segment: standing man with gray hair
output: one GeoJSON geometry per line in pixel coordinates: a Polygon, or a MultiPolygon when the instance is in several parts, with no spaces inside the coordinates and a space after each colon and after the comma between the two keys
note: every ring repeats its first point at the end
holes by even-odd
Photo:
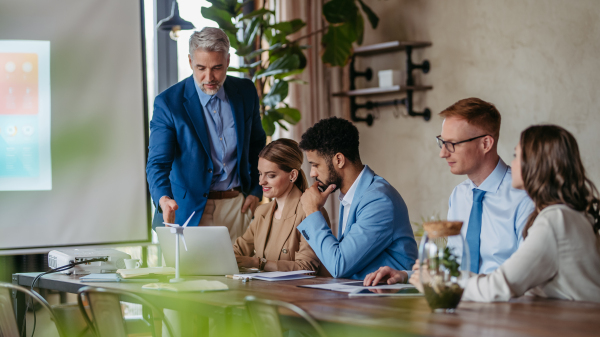
{"type": "Polygon", "coordinates": [[[181,224],[194,212],[190,225],[212,226],[223,225],[228,227],[232,241],[243,234],[250,221],[262,195],[262,190],[259,184],[257,166],[259,153],[266,144],[266,136],[261,124],[258,94],[251,80],[226,76],[230,60],[229,51],[230,45],[228,37],[221,29],[206,27],[190,36],[189,62],[194,74],[169,88],[155,98],[153,115],[150,125],[150,142],[146,172],[152,198],[157,210],[153,223],[153,228],[165,222],[181,224]]]}

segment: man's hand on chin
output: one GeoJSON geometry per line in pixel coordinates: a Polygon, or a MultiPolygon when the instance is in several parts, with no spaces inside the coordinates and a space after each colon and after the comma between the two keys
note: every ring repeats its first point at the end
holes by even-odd
{"type": "Polygon", "coordinates": [[[318,211],[323,207],[329,195],[335,190],[336,186],[332,184],[322,193],[318,188],[318,182],[316,182],[304,192],[301,198],[302,207],[305,212],[306,216],[318,211]]]}

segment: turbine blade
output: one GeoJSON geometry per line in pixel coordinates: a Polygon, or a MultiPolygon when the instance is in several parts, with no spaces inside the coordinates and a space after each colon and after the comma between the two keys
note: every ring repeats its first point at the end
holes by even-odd
{"type": "Polygon", "coordinates": [[[195,213],[195,211],[194,211],[187,220],[184,224],[183,227],[186,227],[191,219],[195,213]]]}
{"type": "Polygon", "coordinates": [[[180,235],[180,237],[183,243],[184,247],[186,251],[188,250],[187,247],[183,233],[180,235]]]}

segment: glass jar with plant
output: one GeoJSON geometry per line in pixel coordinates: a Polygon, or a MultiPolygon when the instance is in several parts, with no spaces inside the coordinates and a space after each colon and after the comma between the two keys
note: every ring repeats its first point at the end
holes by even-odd
{"type": "Polygon", "coordinates": [[[432,311],[453,312],[458,305],[462,296],[464,284],[469,276],[469,253],[467,244],[461,234],[462,221],[431,221],[423,223],[424,232],[419,249],[419,265],[420,279],[425,296],[432,311]]]}

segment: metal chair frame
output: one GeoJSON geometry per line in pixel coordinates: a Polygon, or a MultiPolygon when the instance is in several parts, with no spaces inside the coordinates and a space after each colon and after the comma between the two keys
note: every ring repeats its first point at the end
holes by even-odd
{"type": "MultiPolygon", "coordinates": [[[[99,293],[115,295],[121,297],[127,297],[132,299],[137,303],[150,309],[147,318],[145,313],[142,319],[146,325],[152,330],[152,336],[156,336],[156,327],[155,322],[159,321],[164,322],[170,336],[174,336],[172,327],[167,318],[163,315],[162,311],[157,308],[152,304],[143,298],[135,294],[117,289],[109,289],[93,287],[87,286],[89,287],[84,287],[79,290],[77,296],[79,308],[87,324],[98,337],[102,337],[97,326],[88,315],[83,302],[83,295],[87,297],[89,293],[99,293]]],[[[93,305],[90,301],[90,307],[93,316],[93,305]]],[[[123,325],[125,327],[124,322],[123,325]]]]}
{"type": "MultiPolygon", "coordinates": [[[[54,312],[48,303],[43,297],[36,293],[31,291],[28,289],[21,286],[15,285],[10,283],[0,282],[0,288],[5,288],[11,291],[18,291],[23,293],[29,296],[42,306],[42,308],[49,312],[50,317],[55,324],[57,330],[59,334],[59,336],[64,337],[66,336],[64,332],[60,322],[56,316],[54,312]]],[[[15,317],[14,326],[16,326],[17,330],[20,331],[20,327],[17,326],[16,315],[15,317]]],[[[2,332],[0,328],[0,335],[2,332]]]]}
{"type": "MultiPolygon", "coordinates": [[[[305,311],[299,307],[290,303],[285,302],[276,300],[259,299],[254,296],[247,296],[245,299],[246,303],[246,307],[256,333],[260,334],[256,327],[256,324],[263,324],[255,314],[253,313],[252,306],[257,304],[264,306],[269,306],[274,308],[281,307],[289,310],[297,314],[309,323],[312,327],[318,334],[321,337],[327,337],[325,332],[317,321],[313,318],[305,311]]],[[[277,318],[279,320],[279,314],[277,318]]]]}

